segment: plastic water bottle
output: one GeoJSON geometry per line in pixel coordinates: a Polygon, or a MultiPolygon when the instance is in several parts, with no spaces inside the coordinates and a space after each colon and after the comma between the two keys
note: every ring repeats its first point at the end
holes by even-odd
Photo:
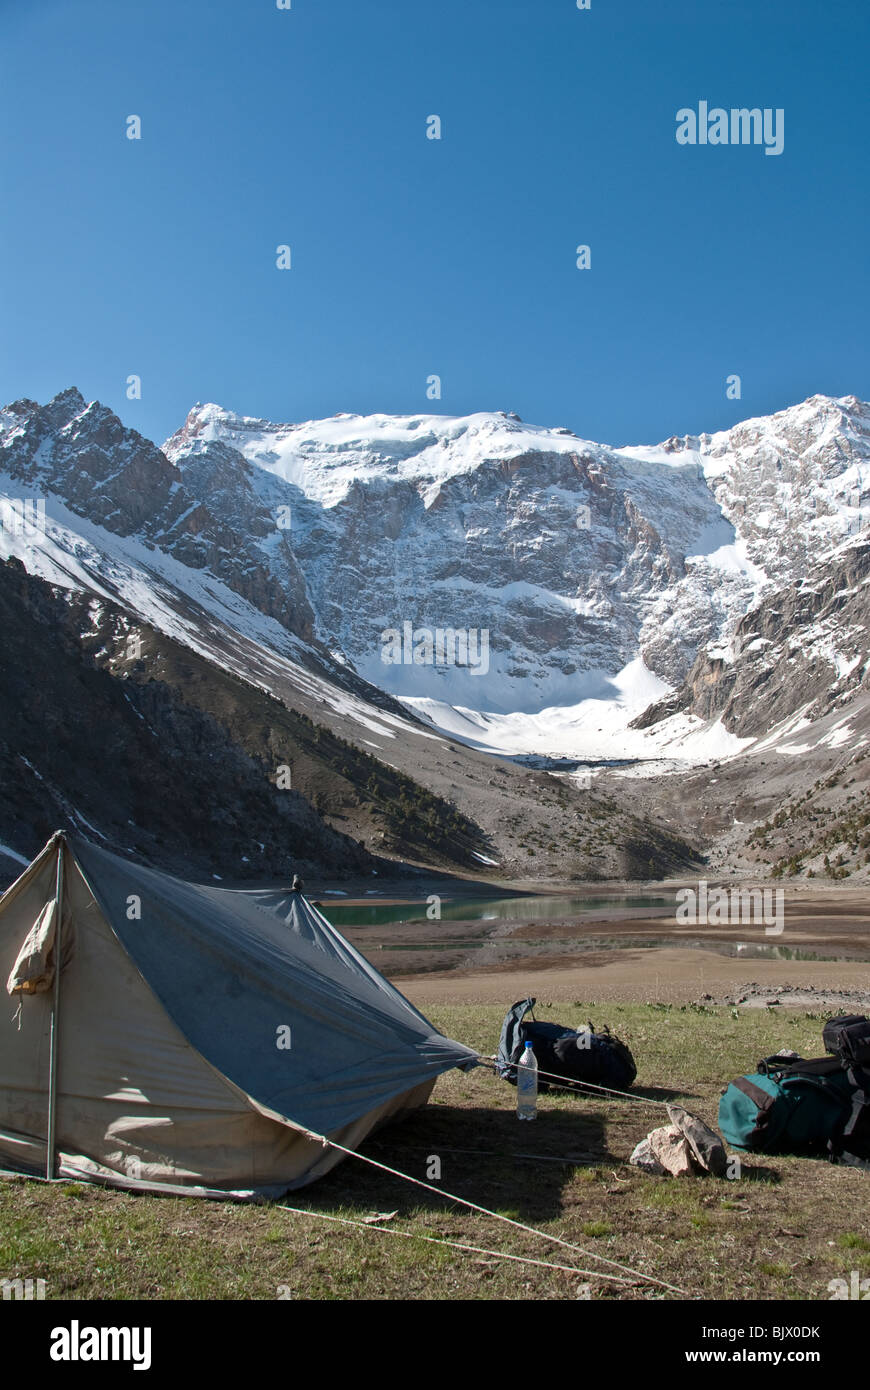
{"type": "Polygon", "coordinates": [[[536,1116],[538,1081],[538,1069],[534,1051],[528,1042],[517,1066],[517,1115],[520,1120],[534,1120],[536,1116]]]}

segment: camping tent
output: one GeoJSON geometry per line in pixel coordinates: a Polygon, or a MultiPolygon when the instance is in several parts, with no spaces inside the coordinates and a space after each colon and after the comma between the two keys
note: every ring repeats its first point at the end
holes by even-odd
{"type": "Polygon", "coordinates": [[[473,1065],[477,1054],[441,1034],[298,893],[270,902],[268,895],[195,885],[128,861],[79,837],[58,832],[0,900],[0,988],[6,983],[6,1007],[0,1030],[0,1167],[64,1177],[87,1177],[127,1187],[273,1194],[303,1185],[329,1171],[344,1155],[322,1143],[324,1136],[352,1149],[386,1119],[426,1103],[440,1072],[473,1065]],[[59,928],[61,971],[55,971],[59,928]]]}

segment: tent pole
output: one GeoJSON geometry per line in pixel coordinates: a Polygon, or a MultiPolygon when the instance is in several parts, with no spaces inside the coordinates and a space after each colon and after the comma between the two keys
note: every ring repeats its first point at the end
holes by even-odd
{"type": "Polygon", "coordinates": [[[58,856],[57,863],[56,892],[57,913],[54,948],[55,966],[50,1031],[48,1120],[48,1132],[46,1146],[46,1179],[50,1181],[55,1175],[56,1124],[59,1020],[62,934],[64,871],[64,836],[58,832],[57,839],[58,856]]]}

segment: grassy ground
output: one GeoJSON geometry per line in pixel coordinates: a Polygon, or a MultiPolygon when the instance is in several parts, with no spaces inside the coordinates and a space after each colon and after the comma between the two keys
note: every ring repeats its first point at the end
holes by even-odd
{"type": "MultiPolygon", "coordinates": [[[[856,1270],[870,1276],[869,1174],[803,1158],[745,1159],[738,1180],[654,1178],[627,1166],[628,1154],[646,1131],[668,1120],[662,1106],[565,1096],[541,1096],[537,1121],[521,1126],[515,1118],[515,1091],[483,1070],[441,1078],[429,1108],[369,1139],[364,1153],[424,1180],[438,1157],[443,1188],[574,1243],[590,1253],[585,1257],[462,1208],[351,1158],[316,1185],[287,1197],[288,1205],[362,1221],[378,1213],[397,1213],[379,1228],[358,1229],[262,1205],[131,1195],[82,1184],[45,1185],[17,1178],[0,1183],[0,1277],[45,1278],[48,1299],[337,1299],[676,1298],[680,1295],[636,1279],[622,1285],[433,1245],[418,1238],[426,1234],[590,1270],[606,1270],[597,1254],[674,1285],[693,1298],[829,1300],[828,1282],[856,1270]],[[559,1162],[520,1160],[518,1153],[555,1157],[559,1162]],[[414,1232],[412,1240],[387,1234],[386,1230],[414,1232]]],[[[660,1101],[673,1098],[715,1124],[719,1092],[725,1082],[781,1047],[819,1056],[822,1016],[673,1006],[562,1004],[550,1011],[541,999],[535,1012],[567,1023],[606,1022],[630,1044],[639,1066],[638,1094],[660,1101]]],[[[502,1009],[465,1006],[429,1010],[441,1030],[491,1054],[496,1048],[502,1009]]]]}

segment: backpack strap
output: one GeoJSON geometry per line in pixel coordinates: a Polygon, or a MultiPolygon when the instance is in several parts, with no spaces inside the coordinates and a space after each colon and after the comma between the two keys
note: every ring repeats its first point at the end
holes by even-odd
{"type": "Polygon", "coordinates": [[[754,1102],[760,1112],[771,1108],[775,1098],[758,1086],[747,1075],[735,1079],[731,1084],[754,1102]]]}
{"type": "Polygon", "coordinates": [[[796,1075],[812,1077],[822,1077],[834,1075],[844,1071],[843,1062],[837,1057],[831,1056],[821,1058],[805,1060],[790,1059],[787,1065],[774,1068],[782,1076],[796,1075]]]}
{"type": "Polygon", "coordinates": [[[852,1088],[852,1110],[843,1131],[840,1143],[844,1150],[855,1148],[870,1156],[870,1079],[861,1067],[850,1066],[845,1068],[848,1079],[852,1088]]]}
{"type": "Polygon", "coordinates": [[[804,1060],[794,1055],[775,1054],[759,1061],[756,1069],[759,1074],[766,1075],[772,1073],[780,1073],[787,1070],[792,1064],[802,1063],[804,1060]]]}

